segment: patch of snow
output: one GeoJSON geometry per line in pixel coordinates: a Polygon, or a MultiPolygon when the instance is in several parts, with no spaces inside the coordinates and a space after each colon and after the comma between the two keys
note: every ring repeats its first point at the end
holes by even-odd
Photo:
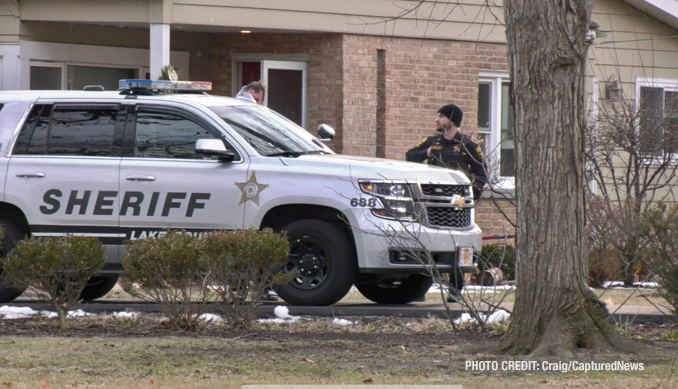
{"type": "Polygon", "coordinates": [[[274,309],[274,313],[277,318],[284,319],[288,318],[290,316],[288,307],[284,306],[278,306],[274,309]]]}
{"type": "MultiPolygon", "coordinates": [[[[56,317],[58,316],[56,312],[44,311],[36,311],[29,307],[14,307],[4,306],[0,308],[0,316],[6,319],[11,319],[24,318],[36,316],[44,316],[50,318],[56,317]]],[[[77,317],[90,316],[91,314],[85,312],[79,309],[80,310],[72,311],[68,312],[68,317],[77,317]]]]}
{"type": "Polygon", "coordinates": [[[138,317],[138,313],[134,312],[114,312],[112,315],[113,317],[121,319],[134,319],[138,317]]]}
{"type": "Polygon", "coordinates": [[[624,285],[623,281],[608,281],[603,283],[602,288],[611,288],[625,290],[631,290],[640,288],[651,289],[657,289],[657,282],[634,282],[634,286],[630,287],[624,285]]]}
{"type": "Polygon", "coordinates": [[[34,316],[39,314],[39,312],[32,309],[28,307],[16,307],[2,306],[0,309],[0,315],[7,319],[25,318],[26,317],[34,316]]]}
{"type": "Polygon", "coordinates": [[[289,315],[289,311],[288,307],[284,306],[278,306],[274,309],[274,313],[277,317],[273,319],[259,319],[258,322],[261,323],[288,323],[295,322],[301,318],[299,316],[295,316],[289,315]]]}
{"type": "MultiPolygon", "coordinates": [[[[488,316],[479,312],[478,316],[484,321],[488,324],[501,324],[506,322],[510,318],[510,314],[504,310],[498,310],[488,316]]],[[[477,323],[476,319],[468,313],[462,313],[461,317],[454,321],[456,325],[467,323],[477,323]]]]}
{"type": "Polygon", "coordinates": [[[481,291],[481,290],[487,292],[491,291],[504,290],[515,290],[515,285],[502,285],[492,286],[472,285],[466,285],[468,286],[464,286],[463,290],[466,291],[470,291],[474,290],[481,291]]]}
{"type": "Polygon", "coordinates": [[[355,324],[354,322],[344,319],[334,318],[333,320],[333,324],[341,326],[346,326],[355,324]]]}
{"type": "Polygon", "coordinates": [[[214,314],[208,313],[204,313],[199,316],[199,319],[206,321],[213,322],[220,322],[224,320],[219,316],[214,314]]]}

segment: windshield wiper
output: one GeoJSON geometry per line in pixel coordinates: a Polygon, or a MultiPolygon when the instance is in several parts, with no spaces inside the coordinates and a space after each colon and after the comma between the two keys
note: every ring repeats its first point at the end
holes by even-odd
{"type": "Polygon", "coordinates": [[[314,150],[312,151],[285,151],[267,154],[264,156],[271,157],[278,156],[295,157],[295,158],[301,155],[314,154],[321,154],[324,152],[320,150],[314,150]]]}

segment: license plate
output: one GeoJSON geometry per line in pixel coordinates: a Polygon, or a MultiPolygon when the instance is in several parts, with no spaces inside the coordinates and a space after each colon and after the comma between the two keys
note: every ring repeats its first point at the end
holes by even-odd
{"type": "Polygon", "coordinates": [[[461,267],[472,267],[473,265],[473,248],[471,247],[462,247],[458,249],[458,265],[461,267]]]}

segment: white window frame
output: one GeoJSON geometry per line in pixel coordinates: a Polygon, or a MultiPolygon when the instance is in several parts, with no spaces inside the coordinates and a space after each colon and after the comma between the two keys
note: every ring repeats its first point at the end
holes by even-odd
{"type": "MultiPolygon", "coordinates": [[[[662,88],[665,94],[667,90],[671,92],[678,92],[678,79],[649,78],[647,77],[637,77],[635,84],[635,103],[636,107],[640,107],[641,87],[662,88]]],[[[656,160],[653,156],[651,163],[656,164],[661,164],[663,161],[663,157],[656,160]]],[[[678,154],[672,154],[671,159],[674,163],[678,163],[678,154]]],[[[638,128],[637,124],[634,128],[638,128]]],[[[662,111],[665,109],[662,106],[662,111]]]]}
{"type": "MultiPolygon", "coordinates": [[[[67,73],[66,64],[64,63],[60,63],[40,61],[30,61],[30,67],[46,67],[57,68],[61,69],[61,80],[60,82],[61,86],[61,90],[65,90],[67,76],[66,71],[67,73]]],[[[30,72],[29,75],[29,84],[27,89],[30,89],[30,72]]]]}
{"type": "Polygon", "coordinates": [[[501,94],[502,83],[511,81],[508,72],[497,72],[481,71],[479,74],[479,80],[478,84],[485,83],[489,83],[491,87],[490,120],[490,127],[489,131],[478,128],[478,132],[484,134],[489,134],[485,148],[487,154],[486,158],[489,170],[488,175],[491,182],[494,182],[494,189],[512,190],[515,189],[515,176],[510,177],[506,176],[504,177],[500,176],[500,154],[501,132],[501,119],[502,93],[501,94]]]}

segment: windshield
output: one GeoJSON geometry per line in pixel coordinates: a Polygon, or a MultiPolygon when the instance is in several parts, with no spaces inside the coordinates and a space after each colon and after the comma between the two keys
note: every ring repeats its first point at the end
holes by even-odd
{"type": "Polygon", "coordinates": [[[252,105],[253,106],[227,106],[209,107],[241,136],[260,154],[266,156],[295,156],[303,154],[326,153],[332,153],[321,142],[299,126],[275,112],[264,107],[252,105]]]}

